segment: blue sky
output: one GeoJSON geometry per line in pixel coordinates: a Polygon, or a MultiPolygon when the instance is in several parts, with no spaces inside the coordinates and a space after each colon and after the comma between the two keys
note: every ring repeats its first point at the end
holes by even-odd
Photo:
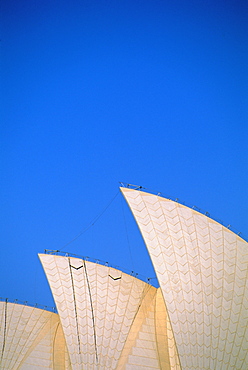
{"type": "MultiPolygon", "coordinates": [[[[244,236],[248,235],[247,159],[248,109],[248,3],[244,1],[93,1],[7,1],[1,4],[1,98],[0,103],[1,125],[0,197],[1,205],[0,296],[53,306],[51,295],[37,255],[45,249],[60,249],[88,226],[105,208],[118,192],[119,181],[140,185],[197,206],[242,232],[244,236]]],[[[65,249],[72,253],[93,257],[136,271],[145,276],[155,276],[143,242],[126,203],[119,194],[97,222],[65,249]]]]}

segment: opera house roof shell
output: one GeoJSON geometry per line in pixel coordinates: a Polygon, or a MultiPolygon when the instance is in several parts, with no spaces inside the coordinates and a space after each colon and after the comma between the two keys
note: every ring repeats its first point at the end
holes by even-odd
{"type": "Polygon", "coordinates": [[[131,209],[149,252],[159,283],[159,288],[114,268],[80,258],[50,254],[39,255],[55,301],[58,313],[12,303],[5,301],[0,303],[0,369],[76,369],[135,369],[139,370],[169,369],[173,370],[206,369],[248,369],[248,330],[247,326],[248,310],[248,281],[247,277],[248,257],[248,243],[242,238],[209,217],[179,203],[160,196],[129,188],[122,187],[121,191],[131,209]]]}

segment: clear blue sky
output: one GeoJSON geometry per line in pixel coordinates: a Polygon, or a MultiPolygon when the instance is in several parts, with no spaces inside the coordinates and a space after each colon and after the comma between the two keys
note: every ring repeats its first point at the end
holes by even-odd
{"type": "MultiPolygon", "coordinates": [[[[248,231],[248,151],[247,146],[248,122],[248,1],[208,1],[112,1],[108,0],[72,1],[56,1],[3,0],[1,4],[1,43],[1,96],[0,103],[1,125],[0,197],[1,207],[0,296],[52,305],[52,298],[37,256],[46,249],[60,249],[98,216],[118,191],[118,182],[123,181],[156,190],[201,208],[247,235],[248,231]]],[[[64,249],[70,252],[98,258],[136,271],[147,276],[154,275],[145,247],[127,206],[119,194],[108,209],[90,229],[64,249]]]]}

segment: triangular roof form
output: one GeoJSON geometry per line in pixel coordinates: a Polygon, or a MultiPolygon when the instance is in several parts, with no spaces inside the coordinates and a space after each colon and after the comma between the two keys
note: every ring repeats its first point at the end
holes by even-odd
{"type": "Polygon", "coordinates": [[[174,334],[182,370],[203,369],[248,369],[248,331],[247,327],[248,311],[248,282],[247,278],[248,264],[248,243],[229,230],[210,218],[178,203],[162,197],[144,192],[127,188],[120,188],[128,203],[139,227],[152,260],[163,294],[174,334]]]}
{"type": "Polygon", "coordinates": [[[94,263],[78,258],[45,254],[40,254],[39,256],[49,282],[59,314],[64,333],[73,370],[89,369],[127,369],[158,370],[162,368],[170,370],[170,362],[177,363],[175,351],[171,350],[174,342],[169,329],[167,334],[167,325],[168,317],[164,303],[161,299],[161,292],[154,287],[134,277],[111,267],[94,263]],[[162,334],[159,326],[165,329],[162,334]]]}
{"type": "Polygon", "coordinates": [[[59,331],[61,327],[58,314],[37,308],[19,304],[11,303],[6,300],[5,302],[0,302],[0,349],[1,353],[0,362],[0,368],[8,370],[22,369],[28,370],[41,369],[49,369],[54,368],[55,362],[58,370],[71,370],[68,360],[66,365],[66,360],[67,352],[63,333],[59,331]],[[60,356],[55,355],[59,349],[60,356]]]}

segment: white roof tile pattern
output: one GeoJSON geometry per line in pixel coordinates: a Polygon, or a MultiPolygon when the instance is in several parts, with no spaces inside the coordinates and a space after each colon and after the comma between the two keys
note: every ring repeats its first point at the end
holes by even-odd
{"type": "MultiPolygon", "coordinates": [[[[170,364],[167,334],[156,333],[158,324],[166,328],[168,319],[163,301],[156,299],[157,289],[146,283],[134,277],[110,267],[97,264],[77,258],[41,254],[39,256],[49,282],[59,314],[66,341],[71,364],[73,370],[86,369],[145,369],[150,370],[161,369],[160,362],[168,364],[162,369],[170,369],[170,364]],[[165,349],[165,354],[159,358],[159,353],[165,349]],[[162,311],[161,319],[157,318],[162,311]]],[[[172,361],[177,362],[173,357],[172,361]]]]}
{"type": "Polygon", "coordinates": [[[248,243],[232,232],[208,217],[173,201],[140,191],[124,188],[120,188],[131,209],[142,234],[152,260],[163,294],[175,339],[182,370],[203,369],[236,369],[248,370],[248,331],[247,327],[248,311],[248,282],[247,278],[248,256],[248,243]]]}
{"type": "MultiPolygon", "coordinates": [[[[54,364],[53,352],[56,348],[53,343],[60,324],[58,315],[54,313],[36,308],[18,304],[4,302],[0,302],[0,369],[12,370],[21,369],[25,370],[52,369],[54,364]]],[[[63,334],[60,338],[60,346],[62,346],[62,352],[65,356],[66,350],[63,334]]],[[[71,368],[63,365],[62,367],[57,367],[58,370],[67,369],[71,368]]]]}

